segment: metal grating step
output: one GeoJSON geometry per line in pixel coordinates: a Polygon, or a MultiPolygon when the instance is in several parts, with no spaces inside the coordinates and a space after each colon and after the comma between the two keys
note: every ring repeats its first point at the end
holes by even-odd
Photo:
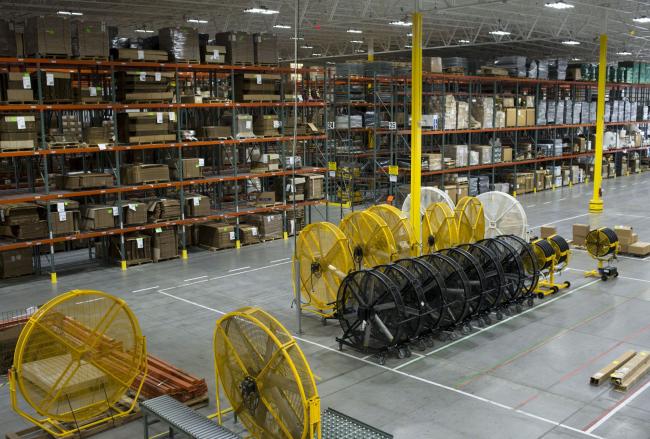
{"type": "Polygon", "coordinates": [[[393,435],[387,433],[370,426],[330,408],[329,408],[321,415],[321,421],[322,439],[392,439],[393,435]]]}

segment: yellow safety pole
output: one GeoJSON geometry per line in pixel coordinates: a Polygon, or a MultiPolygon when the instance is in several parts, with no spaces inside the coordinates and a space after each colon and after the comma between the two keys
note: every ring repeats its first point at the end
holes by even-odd
{"type": "Polygon", "coordinates": [[[607,35],[603,34],[600,37],[600,49],[597,104],[596,125],[594,176],[593,196],[589,203],[589,212],[594,213],[601,213],[603,210],[603,201],[601,197],[602,169],[603,148],[604,126],[604,113],[606,86],[606,78],[607,66],[606,62],[607,54],[607,35]]]}
{"type": "Polygon", "coordinates": [[[422,240],[421,235],[421,220],[420,205],[421,183],[421,126],[422,104],[422,14],[417,11],[413,13],[412,26],[412,63],[411,92],[411,177],[410,181],[411,197],[411,201],[410,218],[417,242],[421,244],[422,240]]]}
{"type": "Polygon", "coordinates": [[[367,48],[368,46],[367,59],[369,61],[374,61],[374,38],[371,37],[367,39],[367,48]]]}

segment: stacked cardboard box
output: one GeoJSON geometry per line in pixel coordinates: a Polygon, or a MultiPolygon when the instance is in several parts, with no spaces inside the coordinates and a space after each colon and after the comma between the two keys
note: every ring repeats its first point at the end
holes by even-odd
{"type": "Polygon", "coordinates": [[[147,200],[148,204],[148,222],[152,223],[179,219],[181,215],[181,208],[179,199],[169,198],[155,198],[147,200]]]}
{"type": "Polygon", "coordinates": [[[283,235],[283,215],[279,213],[262,213],[260,214],[254,214],[246,216],[246,222],[251,224],[257,227],[260,234],[260,239],[270,239],[281,238],[283,235]]]}
{"type": "MultiPolygon", "coordinates": [[[[191,179],[203,177],[203,171],[205,163],[204,158],[187,158],[182,160],[182,175],[183,179],[191,179]]],[[[174,180],[180,180],[181,176],[179,170],[179,165],[178,160],[169,160],[168,165],[171,172],[171,178],[174,180]]]]}
{"type": "Polygon", "coordinates": [[[32,102],[35,100],[34,90],[32,87],[30,73],[16,72],[9,72],[2,76],[3,84],[3,89],[2,100],[13,102],[32,102]]]}
{"type": "Polygon", "coordinates": [[[113,175],[106,173],[78,172],[74,172],[66,175],[55,175],[55,184],[58,189],[73,190],[96,188],[109,187],[113,187],[113,175]]]}
{"type": "Polygon", "coordinates": [[[305,197],[305,190],[306,178],[303,176],[292,177],[288,176],[286,177],[276,177],[274,181],[274,186],[277,199],[282,199],[283,190],[286,194],[286,201],[290,202],[293,201],[304,201],[305,197]]]}
{"type": "Polygon", "coordinates": [[[281,75],[277,74],[255,73],[240,73],[235,75],[234,88],[235,98],[237,102],[264,101],[278,101],[281,99],[280,88],[281,75]]]}
{"type": "Polygon", "coordinates": [[[39,79],[40,78],[41,87],[43,99],[44,102],[61,102],[65,103],[73,100],[74,96],[72,85],[72,77],[71,73],[63,72],[49,72],[35,72],[31,74],[32,86],[33,88],[37,88],[39,79]]]}
{"type": "Polygon", "coordinates": [[[586,224],[573,224],[572,231],[573,231],[572,244],[578,246],[585,246],[586,242],[586,237],[590,230],[590,225],[586,224]]]}
{"type": "Polygon", "coordinates": [[[160,49],[168,53],[170,61],[181,62],[200,63],[200,58],[199,35],[196,29],[189,27],[169,27],[158,30],[160,49]]]}
{"type": "Polygon", "coordinates": [[[122,182],[125,184],[137,184],[161,182],[165,182],[170,180],[170,176],[169,167],[165,164],[129,164],[122,166],[121,170],[122,182]]]}
{"type": "Polygon", "coordinates": [[[307,200],[316,200],[324,198],[324,175],[318,174],[309,173],[307,174],[300,174],[300,176],[305,178],[306,182],[306,188],[305,195],[307,200]]]}
{"type": "Polygon", "coordinates": [[[202,54],[202,58],[201,62],[209,64],[224,64],[226,60],[226,47],[221,45],[207,45],[203,47],[202,54]]]}
{"type": "Polygon", "coordinates": [[[208,248],[221,249],[235,247],[236,239],[235,227],[226,223],[216,222],[209,222],[204,224],[199,224],[199,244],[208,248]]]}
{"type": "Polygon", "coordinates": [[[541,239],[545,239],[552,236],[557,234],[557,231],[555,227],[551,226],[541,226],[540,229],[540,237],[541,239]]]}
{"type": "Polygon", "coordinates": [[[109,58],[109,39],[106,27],[102,22],[82,21],[84,22],[77,21],[72,24],[72,49],[75,57],[97,59],[104,60],[109,58]]]}
{"type": "Polygon", "coordinates": [[[206,216],[210,214],[210,198],[206,196],[198,194],[193,194],[189,193],[185,195],[185,217],[197,217],[206,216]]]}
{"type": "Polygon", "coordinates": [[[18,115],[14,116],[4,116],[0,118],[0,151],[4,151],[27,150],[34,149],[38,141],[38,132],[36,123],[37,119],[34,115],[18,115]]]}
{"type": "Polygon", "coordinates": [[[12,57],[21,56],[24,54],[17,55],[17,48],[16,33],[13,28],[8,21],[0,20],[0,56],[5,57],[12,57]]]}
{"type": "Polygon", "coordinates": [[[116,50],[116,54],[115,58],[118,60],[129,61],[152,61],[150,62],[168,61],[168,55],[166,51],[162,50],[146,50],[131,48],[120,48],[116,50]]]}
{"type": "Polygon", "coordinates": [[[16,203],[14,204],[6,204],[0,207],[0,236],[23,240],[44,238],[48,235],[47,221],[41,220],[40,209],[35,203],[16,203]]]}
{"type": "Polygon", "coordinates": [[[292,236],[299,232],[304,228],[305,224],[305,208],[298,208],[295,210],[291,209],[286,211],[288,235],[292,236]]]}
{"type": "Polygon", "coordinates": [[[83,128],[82,134],[83,140],[87,145],[106,145],[112,143],[111,139],[113,135],[113,129],[107,125],[103,125],[99,127],[87,127],[83,128]]]}
{"type": "Polygon", "coordinates": [[[202,126],[202,138],[206,139],[210,139],[229,138],[232,136],[232,128],[229,126],[202,126]]]}
{"type": "Polygon", "coordinates": [[[153,262],[175,258],[179,256],[179,242],[176,227],[166,227],[162,228],[151,229],[146,232],[151,238],[151,251],[153,262]]]}
{"type": "Polygon", "coordinates": [[[23,248],[0,252],[0,278],[5,279],[31,274],[34,273],[32,257],[32,248],[23,248]]]}
{"type": "Polygon", "coordinates": [[[50,145],[58,143],[77,143],[81,141],[83,137],[83,132],[82,123],[75,114],[62,114],[59,116],[60,120],[59,127],[50,128],[47,140],[50,145]]]}
{"type": "Polygon", "coordinates": [[[439,153],[422,153],[423,165],[423,170],[438,170],[442,169],[442,155],[439,153]]]}
{"type": "Polygon", "coordinates": [[[164,71],[120,71],[117,76],[117,99],[122,102],[143,102],[156,101],[171,102],[173,95],[170,86],[170,82],[174,80],[174,72],[164,71]]]}
{"type": "Polygon", "coordinates": [[[258,243],[262,240],[261,239],[258,230],[256,226],[244,223],[240,223],[238,227],[238,233],[241,244],[244,245],[258,243]]]}
{"type": "Polygon", "coordinates": [[[254,63],[257,65],[277,65],[279,56],[278,44],[278,40],[277,36],[269,34],[253,34],[254,46],[254,63]]]}
{"type": "Polygon", "coordinates": [[[78,88],[74,88],[75,100],[84,103],[98,103],[111,101],[111,88],[101,86],[99,82],[95,82],[91,81],[88,85],[83,84],[78,88]]]}
{"type": "Polygon", "coordinates": [[[468,145],[447,145],[444,149],[444,157],[450,159],[454,161],[456,167],[463,167],[468,166],[468,145]]]}
{"type": "Polygon", "coordinates": [[[81,210],[81,230],[92,231],[116,227],[116,220],[119,215],[119,209],[117,206],[103,205],[84,205],[81,210]]]}
{"type": "MultiPolygon", "coordinates": [[[[152,262],[152,257],[151,236],[137,232],[132,234],[128,234],[124,236],[124,246],[125,252],[124,259],[128,265],[142,264],[145,263],[152,262]]],[[[122,261],[122,256],[120,253],[120,238],[112,235],[110,243],[110,255],[113,260],[118,261],[122,261]]]]}
{"type": "Polygon", "coordinates": [[[122,203],[122,218],[124,226],[129,226],[146,224],[148,219],[147,214],[147,203],[142,202],[134,200],[128,200],[123,202],[122,203]]]}
{"type": "Polygon", "coordinates": [[[238,114],[235,119],[235,137],[239,139],[243,138],[247,138],[256,137],[252,130],[253,126],[253,120],[252,115],[238,114]]]}
{"type": "Polygon", "coordinates": [[[630,246],[638,242],[638,235],[634,232],[632,227],[628,226],[615,226],[614,230],[619,240],[619,251],[626,253],[630,253],[630,246]]]}
{"type": "Polygon", "coordinates": [[[118,134],[121,141],[127,141],[132,143],[171,142],[176,141],[176,125],[174,116],[170,119],[170,113],[164,112],[137,112],[135,113],[118,113],[118,134]]]}
{"type": "Polygon", "coordinates": [[[252,163],[251,172],[256,173],[270,172],[279,170],[279,154],[271,153],[261,154],[252,158],[252,163]]]}
{"type": "Polygon", "coordinates": [[[279,136],[279,129],[281,125],[278,115],[260,115],[254,119],[254,132],[257,136],[266,137],[275,137],[279,136]]]}
{"type": "Polygon", "coordinates": [[[70,26],[68,21],[64,18],[53,16],[35,16],[27,18],[24,28],[24,47],[25,55],[30,56],[43,55],[41,56],[54,55],[62,55],[70,57],[72,54],[70,26]]]}
{"type": "Polygon", "coordinates": [[[215,44],[226,47],[226,62],[229,64],[236,65],[240,64],[247,65],[254,64],[255,60],[254,55],[254,42],[251,34],[244,32],[225,32],[215,34],[215,44]]]}
{"type": "MultiPolygon", "coordinates": [[[[68,235],[78,232],[80,227],[80,206],[78,201],[70,199],[57,199],[57,200],[49,203],[49,213],[51,229],[54,235],[68,235]]],[[[47,203],[40,201],[36,203],[46,211],[47,211],[47,203]]]]}

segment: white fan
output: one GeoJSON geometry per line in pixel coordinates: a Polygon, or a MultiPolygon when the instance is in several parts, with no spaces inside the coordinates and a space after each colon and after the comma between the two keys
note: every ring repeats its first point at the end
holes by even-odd
{"type": "Polygon", "coordinates": [[[485,218],[485,239],[508,234],[515,235],[527,240],[528,225],[527,221],[527,217],[522,205],[513,197],[507,193],[496,191],[482,193],[477,197],[483,205],[483,209],[485,218]]]}
{"type": "MultiPolygon", "coordinates": [[[[432,204],[438,202],[446,202],[453,212],[455,205],[447,193],[437,188],[425,186],[421,188],[420,207],[421,215],[426,215],[426,209],[432,204]]],[[[410,193],[406,198],[401,209],[408,217],[410,217],[411,199],[410,193]]]]}

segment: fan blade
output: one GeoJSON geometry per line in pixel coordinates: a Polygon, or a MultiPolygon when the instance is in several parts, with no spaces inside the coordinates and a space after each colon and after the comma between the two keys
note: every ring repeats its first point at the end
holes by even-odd
{"type": "Polygon", "coordinates": [[[371,324],[368,322],[366,322],[366,325],[364,331],[363,345],[364,347],[368,347],[369,345],[371,333],[371,324]]]}
{"type": "Polygon", "coordinates": [[[394,339],[394,337],[390,331],[386,326],[379,316],[376,313],[373,317],[373,318],[375,322],[378,326],[381,332],[388,338],[389,342],[392,342],[394,339]]]}
{"type": "Polygon", "coordinates": [[[396,304],[393,302],[388,302],[380,304],[374,306],[373,309],[374,307],[375,312],[390,310],[396,308],[396,304]]]}
{"type": "Polygon", "coordinates": [[[346,274],[344,273],[334,266],[330,264],[330,265],[327,266],[329,270],[342,279],[346,277],[346,274]]]}

